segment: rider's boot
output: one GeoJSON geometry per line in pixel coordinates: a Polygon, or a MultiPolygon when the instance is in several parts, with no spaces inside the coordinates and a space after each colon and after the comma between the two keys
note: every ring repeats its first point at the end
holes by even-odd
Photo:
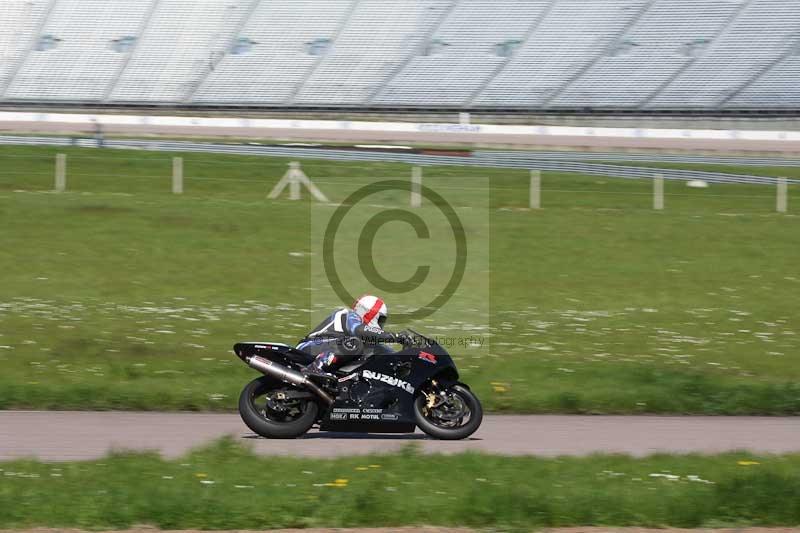
{"type": "Polygon", "coordinates": [[[327,352],[323,352],[316,357],[314,361],[305,367],[302,371],[303,374],[315,381],[322,382],[329,380],[337,381],[337,377],[333,374],[327,371],[331,364],[335,363],[336,357],[333,353],[327,352]]]}

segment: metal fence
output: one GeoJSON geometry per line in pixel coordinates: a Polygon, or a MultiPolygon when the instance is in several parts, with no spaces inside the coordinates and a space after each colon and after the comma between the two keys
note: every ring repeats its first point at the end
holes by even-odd
{"type": "MultiPolygon", "coordinates": [[[[657,174],[668,180],[700,180],[713,183],[777,184],[781,178],[740,174],[651,167],[590,163],[583,161],[622,161],[684,163],[761,165],[793,167],[800,166],[800,161],[791,159],[745,158],[702,156],[679,156],[566,152],[475,151],[472,156],[447,156],[375,151],[341,150],[322,148],[306,148],[236,144],[203,143],[186,141],[150,140],[99,140],[90,138],[0,136],[0,144],[19,145],[70,146],[97,148],[101,146],[106,148],[176,152],[194,152],[347,161],[397,162],[423,166],[436,165],[505,168],[576,173],[633,179],[650,178],[657,174]]],[[[787,183],[800,183],[800,180],[792,179],[787,183]]]]}
{"type": "Polygon", "coordinates": [[[539,151],[512,151],[474,151],[473,155],[477,157],[490,157],[497,160],[501,159],[518,160],[525,158],[537,160],[584,161],[669,163],[756,166],[791,167],[800,167],[800,159],[796,159],[773,157],[727,157],[723,156],[683,154],[679,155],[662,154],[598,152],[539,151]]]}

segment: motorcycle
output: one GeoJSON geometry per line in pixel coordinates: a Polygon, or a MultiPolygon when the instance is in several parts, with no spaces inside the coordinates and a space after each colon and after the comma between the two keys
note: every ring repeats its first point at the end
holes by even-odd
{"type": "Polygon", "coordinates": [[[235,344],[233,350],[241,360],[264,375],[250,382],[242,391],[239,401],[239,412],[244,423],[257,434],[269,438],[297,438],[316,425],[323,431],[377,433],[413,433],[417,427],[430,436],[439,439],[453,440],[466,438],[477,430],[482,420],[482,408],[478,399],[466,384],[460,382],[458,372],[450,355],[434,340],[409,329],[405,337],[414,341],[396,352],[366,348],[360,339],[352,337],[341,339],[341,346],[349,353],[362,355],[332,372],[334,379],[316,379],[302,373],[302,369],[314,360],[315,356],[283,343],[263,342],[244,342],[235,344]]]}

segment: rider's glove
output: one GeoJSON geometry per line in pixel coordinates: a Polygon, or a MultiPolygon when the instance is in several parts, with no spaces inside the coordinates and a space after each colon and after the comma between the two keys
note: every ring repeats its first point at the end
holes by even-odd
{"type": "Polygon", "coordinates": [[[408,334],[404,332],[400,332],[395,334],[395,340],[396,342],[405,346],[410,346],[414,344],[414,339],[408,334]]]}

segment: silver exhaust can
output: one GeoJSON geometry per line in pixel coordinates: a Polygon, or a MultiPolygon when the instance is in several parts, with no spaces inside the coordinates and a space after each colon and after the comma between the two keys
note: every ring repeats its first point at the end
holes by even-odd
{"type": "Polygon", "coordinates": [[[266,375],[274,377],[283,381],[309,390],[314,393],[329,405],[334,402],[333,398],[315,384],[309,380],[306,376],[299,372],[269,360],[256,356],[252,356],[247,360],[247,364],[251,367],[266,375]]]}

